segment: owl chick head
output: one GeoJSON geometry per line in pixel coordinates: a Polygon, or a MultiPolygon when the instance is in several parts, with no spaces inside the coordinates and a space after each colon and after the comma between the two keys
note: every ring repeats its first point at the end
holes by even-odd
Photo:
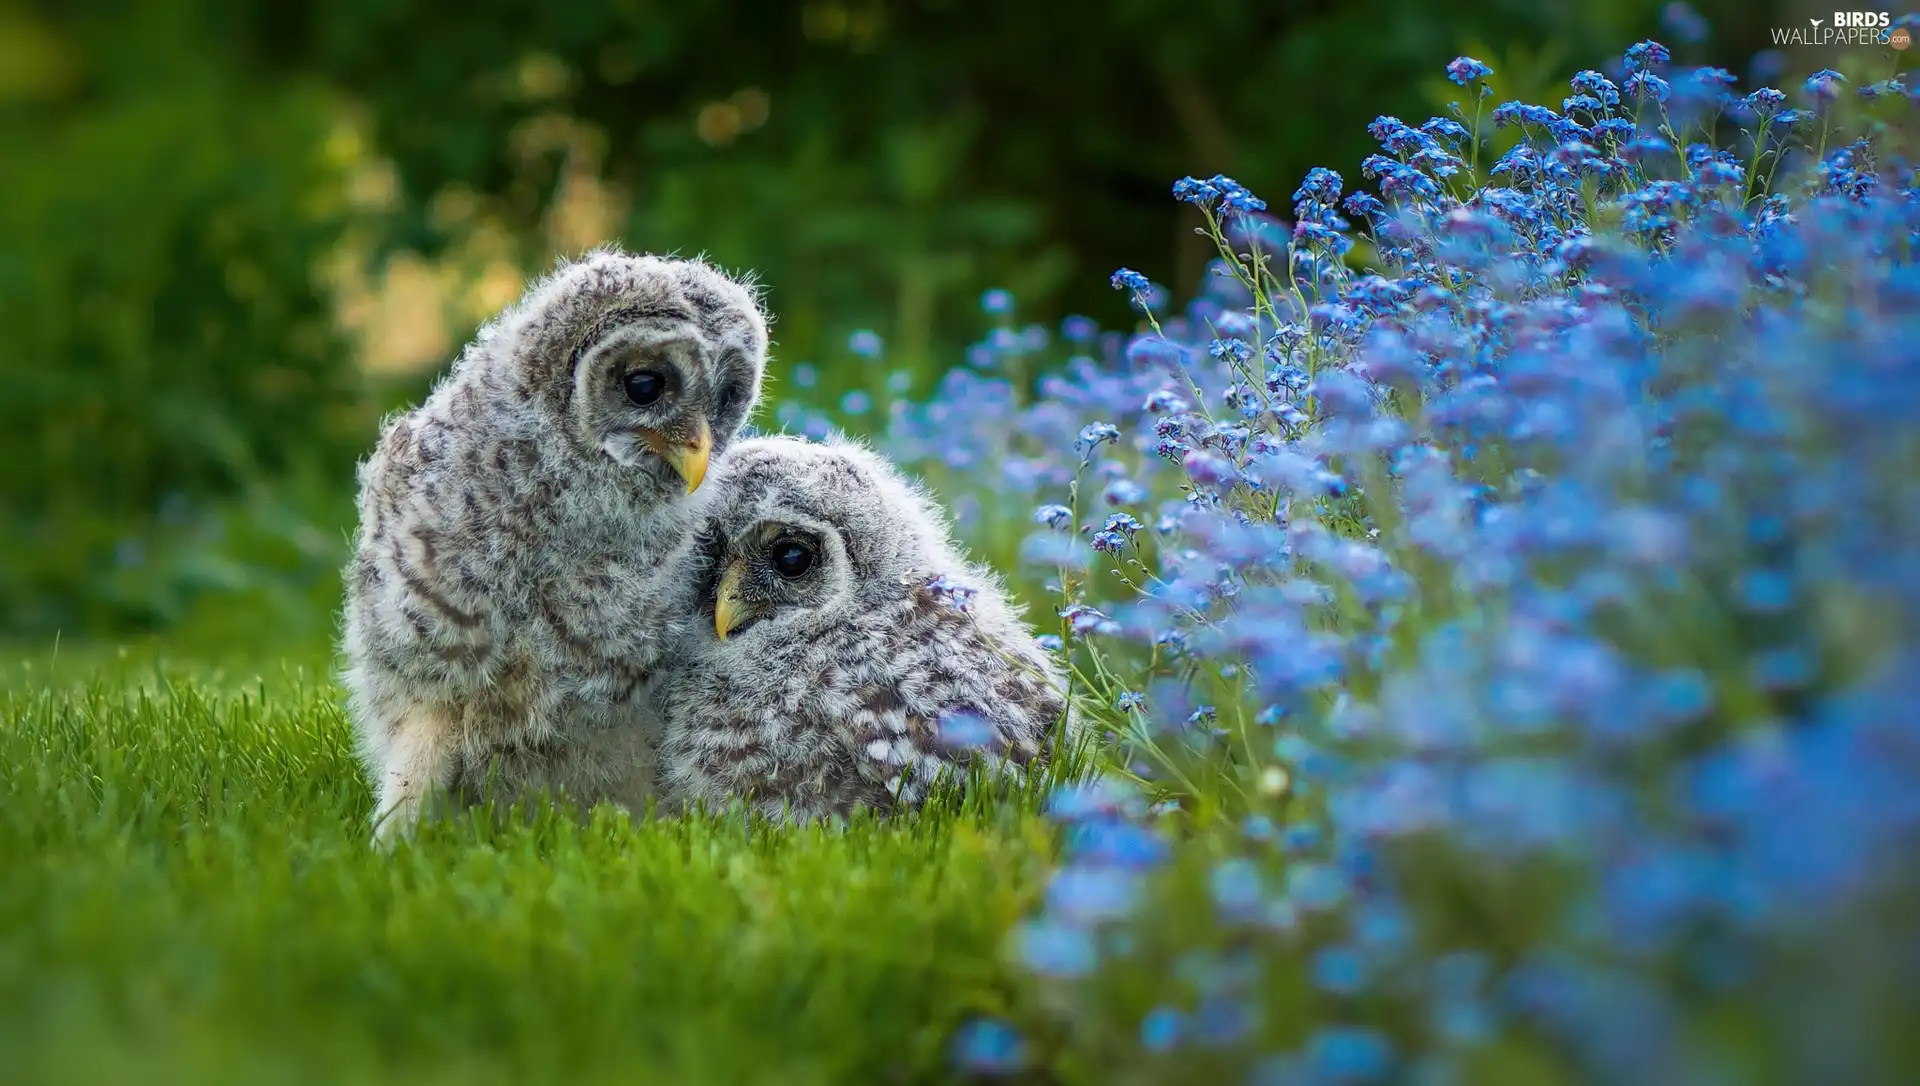
{"type": "Polygon", "coordinates": [[[880,456],[842,437],[818,443],[784,435],[743,440],[724,460],[724,480],[703,508],[704,525],[698,538],[702,608],[716,638],[802,637],[854,615],[880,608],[939,577],[956,585],[979,577],[956,551],[939,507],[880,456]]]}
{"type": "Polygon", "coordinates": [[[693,492],[705,479],[711,457],[727,447],[757,405],[768,344],[767,320],[753,288],[702,261],[629,254],[611,248],[596,250],[538,282],[476,341],[483,358],[503,370],[508,388],[548,417],[550,432],[635,471],[668,491],[693,492]]]}

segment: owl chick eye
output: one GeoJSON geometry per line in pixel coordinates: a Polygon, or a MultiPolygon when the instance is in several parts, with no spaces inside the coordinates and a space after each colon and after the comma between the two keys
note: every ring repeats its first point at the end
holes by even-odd
{"type": "Polygon", "coordinates": [[[768,560],[775,572],[786,579],[796,579],[804,575],[813,565],[816,559],[815,551],[807,544],[797,540],[788,539],[777,541],[768,551],[768,560]]]}
{"type": "Polygon", "coordinates": [[[630,402],[637,406],[646,407],[657,403],[665,394],[668,382],[664,374],[650,370],[637,370],[627,374],[624,379],[624,390],[630,402]]]}

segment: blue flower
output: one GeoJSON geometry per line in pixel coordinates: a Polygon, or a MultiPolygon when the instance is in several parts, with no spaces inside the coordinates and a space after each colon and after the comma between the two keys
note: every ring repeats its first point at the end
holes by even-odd
{"type": "Polygon", "coordinates": [[[1193,204],[1204,209],[1246,213],[1266,210],[1267,205],[1234,180],[1221,175],[1205,180],[1189,177],[1179,180],[1173,187],[1173,195],[1177,200],[1193,204]]]}
{"type": "Polygon", "coordinates": [[[963,612],[969,611],[978,589],[960,583],[942,573],[928,581],[925,587],[930,596],[955,610],[963,612]]]}
{"type": "Polygon", "coordinates": [[[1034,518],[1035,522],[1054,529],[1062,529],[1071,524],[1073,517],[1072,511],[1069,507],[1058,504],[1046,504],[1035,509],[1034,518]]]}
{"type": "MultiPolygon", "coordinates": [[[[1458,1071],[1449,1053],[1517,1026],[1551,1045],[1574,1077],[1660,1081],[1686,1076],[1666,1036],[1692,1036],[1700,990],[1796,1047],[1820,1043],[1807,1024],[1745,997],[1774,981],[1778,950],[1816,956],[1834,929],[1897,946],[1908,924],[1865,908],[1905,874],[1875,858],[1909,853],[1920,836],[1920,761],[1900,708],[1918,699],[1920,572],[1895,542],[1920,513],[1920,484],[1906,474],[1920,381],[1911,381],[1920,203],[1912,162],[1829,103],[1840,82],[1811,85],[1808,112],[1763,89],[1736,100],[1724,69],[1668,70],[1668,50],[1644,41],[1613,76],[1582,70],[1560,108],[1510,101],[1492,112],[1519,139],[1476,188],[1460,155],[1475,137],[1464,108],[1414,127],[1381,115],[1368,128],[1384,149],[1361,164],[1379,194],[1349,193],[1336,173],[1310,170],[1293,194],[1292,245],[1252,251],[1242,188],[1223,176],[1181,182],[1225,252],[1182,308],[1152,286],[1155,319],[1138,332],[1081,332],[1026,390],[959,366],[928,402],[891,408],[887,437],[903,461],[950,463],[976,509],[1026,509],[1046,495],[1104,496],[1082,524],[1062,505],[1037,514],[1019,554],[1043,578],[1082,675],[1114,704],[1090,709],[1140,790],[1056,792],[1063,856],[1026,948],[1045,976],[1100,979],[1055,993],[1078,1015],[1135,972],[1169,979],[1143,1048],[1218,1047],[1223,1066],[1323,1083],[1458,1071]],[[1323,995],[1297,1054],[1260,1053],[1272,982],[1301,967],[1323,995]],[[1484,885],[1516,869],[1537,871],[1547,889],[1520,902],[1484,895],[1485,919],[1464,923],[1434,885],[1484,885]],[[1424,1037],[1422,1054],[1397,1067],[1387,1027],[1424,1037]],[[1371,249],[1365,270],[1340,258],[1362,239],[1371,249]],[[1163,811],[1178,811],[1179,839],[1158,831],[1163,811]],[[1201,919],[1172,912],[1208,893],[1201,919]],[[1167,896],[1134,894],[1149,871],[1167,896]],[[1429,935],[1462,940],[1436,956],[1429,935]]],[[[992,359],[1044,349],[1043,339],[1007,327],[981,346],[992,359]]],[[[1483,90],[1486,76],[1462,57],[1455,82],[1483,90]]],[[[1690,11],[1672,8],[1668,27],[1688,39],[1690,11]]]]}
{"type": "Polygon", "coordinates": [[[1792,604],[1794,597],[1793,583],[1791,577],[1783,571],[1774,569],[1754,569],[1746,572],[1742,577],[1740,585],[1740,595],[1744,606],[1751,611],[1763,613],[1777,613],[1785,610],[1792,604]]]}
{"type": "Polygon", "coordinates": [[[1230,459],[1209,450],[1201,449],[1186,452],[1181,458],[1182,467],[1195,483],[1202,486],[1218,486],[1238,481],[1240,474],[1237,468],[1230,459]]]}
{"type": "Polygon", "coordinates": [[[1120,431],[1112,423],[1092,423],[1081,430],[1075,445],[1076,450],[1087,454],[1102,444],[1119,441],[1120,431]]]}
{"type": "Polygon", "coordinates": [[[1004,315],[1012,312],[1014,305],[1014,300],[1011,292],[996,288],[987,290],[981,295],[980,302],[981,309],[988,314],[997,315],[1004,315]]]}
{"type": "Polygon", "coordinates": [[[996,731],[984,715],[972,710],[957,710],[943,713],[938,722],[939,741],[945,746],[962,749],[986,748],[996,741],[996,731]]]}
{"type": "Polygon", "coordinates": [[[1140,368],[1156,367],[1178,372],[1187,366],[1190,350],[1157,333],[1144,333],[1133,338],[1127,345],[1126,354],[1128,361],[1140,368]]]}
{"type": "Polygon", "coordinates": [[[1111,635],[1121,632],[1119,625],[1098,609],[1084,604],[1073,604],[1059,611],[1059,617],[1066,619],[1073,633],[1085,636],[1094,634],[1111,635]]]}
{"type": "Polygon", "coordinates": [[[1140,898],[1141,875],[1135,871],[1102,865],[1074,864],[1055,872],[1047,891],[1048,908],[1055,914],[1077,924],[1088,924],[1119,919],[1131,913],[1140,898]]]}
{"type": "Polygon", "coordinates": [[[1761,690],[1778,691],[1797,689],[1806,686],[1813,678],[1814,663],[1805,650],[1792,646],[1786,646],[1767,650],[1755,656],[1752,663],[1753,681],[1761,690]]]}
{"type": "Polygon", "coordinates": [[[1457,85],[1464,86],[1492,74],[1492,68],[1480,61],[1469,57],[1461,56],[1448,63],[1446,69],[1449,80],[1457,85]]]}
{"type": "Polygon", "coordinates": [[[1109,506],[1126,505],[1135,505],[1148,499],[1148,492],[1133,480],[1125,478],[1116,478],[1109,481],[1103,491],[1103,498],[1109,506]]]}
{"type": "Polygon", "coordinates": [[[1328,1027],[1317,1032],[1311,1039],[1308,1046],[1311,1062],[1325,1081],[1359,1083],[1376,1081],[1384,1077],[1391,1068],[1393,1053],[1390,1043],[1376,1031],[1355,1027],[1328,1027]]]}
{"type": "Polygon", "coordinates": [[[1015,931],[1015,941],[1018,954],[1027,967],[1044,976],[1063,979],[1083,976],[1093,971],[1098,963],[1098,954],[1091,935],[1082,928],[1059,921],[1028,921],[1015,931]]]}
{"type": "Polygon", "coordinates": [[[1212,876],[1212,888],[1214,901],[1221,912],[1231,918],[1246,918],[1256,913],[1264,901],[1263,877],[1257,866],[1243,858],[1234,858],[1223,862],[1214,868],[1212,876]]]}
{"type": "Polygon", "coordinates": [[[954,1063],[972,1074],[995,1076],[1016,1074],[1027,1066],[1029,1058],[1024,1039],[1016,1028],[1003,1020],[991,1018],[976,1018],[964,1024],[954,1038],[952,1049],[954,1063]]]}
{"type": "Polygon", "coordinates": [[[1292,197],[1296,204],[1311,201],[1320,205],[1331,205],[1340,199],[1343,183],[1337,172],[1321,167],[1314,167],[1308,171],[1306,177],[1292,197]]]}
{"type": "Polygon", "coordinates": [[[1283,832],[1282,839],[1287,850],[1296,853],[1306,852],[1318,846],[1323,835],[1319,827],[1309,823],[1290,823],[1283,832]]]}
{"type": "Polygon", "coordinates": [[[1169,1051],[1178,1043],[1181,1033],[1182,1016],[1177,1009],[1165,1005],[1151,1010],[1142,1020],[1140,1027],[1141,1045],[1151,1052],[1162,1053],[1169,1051]]]}
{"type": "Polygon", "coordinates": [[[1123,267],[1114,272],[1111,278],[1111,283],[1114,289],[1124,289],[1137,293],[1147,292],[1151,285],[1147,278],[1139,273],[1123,267]]]}
{"type": "Polygon", "coordinates": [[[853,333],[848,340],[848,351],[859,357],[870,359],[878,359],[883,353],[883,344],[878,334],[870,330],[861,330],[853,333]]]}
{"type": "Polygon", "coordinates": [[[1620,105],[1621,98],[1618,87],[1602,73],[1592,70],[1583,70],[1574,76],[1570,83],[1571,87],[1579,94],[1594,97],[1607,109],[1620,105]]]}
{"type": "Polygon", "coordinates": [[[1316,986],[1333,994],[1348,995],[1359,992],[1366,978],[1365,962],[1353,948],[1336,946],[1322,949],[1315,954],[1312,961],[1312,973],[1316,986]]]}
{"type": "Polygon", "coordinates": [[[1673,0],[1662,7],[1661,20],[1663,28],[1675,38],[1687,44],[1697,44],[1705,41],[1710,33],[1710,25],[1697,9],[1682,0],[1673,0]]]}
{"type": "Polygon", "coordinates": [[[1743,108],[1761,118],[1770,118],[1779,113],[1785,104],[1785,97],[1782,92],[1771,88],[1760,88],[1748,94],[1741,102],[1743,108]]]}
{"type": "Polygon", "coordinates": [[[1061,326],[1061,337],[1070,343],[1081,344],[1091,343],[1099,334],[1098,324],[1092,318],[1080,315],[1072,315],[1063,319],[1061,326]]]}
{"type": "Polygon", "coordinates": [[[1067,850],[1075,859],[1089,863],[1115,865],[1135,870],[1150,870],[1164,864],[1169,850],[1165,840],[1141,827],[1124,822],[1085,822],[1075,826],[1067,837],[1067,850]]]}
{"type": "Polygon", "coordinates": [[[1821,104],[1831,103],[1839,94],[1839,84],[1846,82],[1846,77],[1840,73],[1831,69],[1823,69],[1810,76],[1805,82],[1805,89],[1808,95],[1821,104]]]}
{"type": "Polygon", "coordinates": [[[1647,73],[1667,64],[1670,59],[1670,52],[1665,46],[1657,42],[1647,40],[1634,44],[1625,53],[1625,70],[1631,74],[1647,73]]]}

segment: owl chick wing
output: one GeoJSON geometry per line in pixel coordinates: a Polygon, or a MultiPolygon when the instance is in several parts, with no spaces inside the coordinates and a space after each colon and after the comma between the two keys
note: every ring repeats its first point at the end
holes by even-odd
{"type": "Polygon", "coordinates": [[[418,414],[401,418],[388,427],[376,451],[362,468],[361,509],[363,532],[355,556],[351,602],[375,628],[365,632],[391,664],[411,660],[435,672],[464,670],[482,665],[492,645],[493,593],[488,582],[486,507],[492,498],[474,487],[474,474],[460,471],[457,435],[431,416],[418,414]]]}
{"type": "Polygon", "coordinates": [[[910,602],[922,621],[913,632],[921,652],[915,682],[896,686],[874,685],[857,691],[858,705],[844,723],[851,762],[864,779],[877,784],[901,805],[919,806],[942,776],[966,775],[977,761],[993,773],[1016,773],[1048,761],[1050,732],[1064,706],[1057,691],[1040,675],[996,653],[968,615],[927,589],[916,589],[910,602]]]}

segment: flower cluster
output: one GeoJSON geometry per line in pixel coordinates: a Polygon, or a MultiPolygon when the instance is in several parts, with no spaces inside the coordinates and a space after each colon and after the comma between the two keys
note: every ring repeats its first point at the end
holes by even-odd
{"type": "MultiPolygon", "coordinates": [[[[1106,729],[1114,772],[1054,798],[1067,847],[1041,913],[1018,933],[1016,952],[1078,1012],[1127,1020],[1138,1051],[1092,1058],[1168,1060],[1170,1079],[1275,1082],[1450,1081],[1501,1045],[1604,1080],[1730,1081],[1756,1049],[1815,1076],[1903,1079],[1879,1016],[1916,999],[1920,814],[1920,265],[1920,187],[1893,125],[1852,143],[1838,135],[1857,108],[1914,116],[1904,83],[1849,97],[1835,72],[1807,81],[1799,110],[1772,88],[1738,96],[1724,71],[1674,71],[1668,49],[1649,41],[1629,49],[1616,79],[1582,71],[1558,109],[1512,101],[1413,126],[1382,116],[1363,172],[1380,194],[1348,193],[1339,174],[1317,168],[1297,188],[1292,232],[1275,232],[1260,200],[1231,179],[1183,180],[1174,193],[1205,213],[1219,256],[1192,304],[1174,313],[1144,275],[1114,274],[1143,317],[1133,335],[1101,334],[1080,318],[1060,329],[1071,356],[1031,386],[995,362],[953,371],[929,403],[895,405],[888,438],[895,455],[943,471],[983,509],[1023,502],[1021,562],[1061,598],[1047,642],[1071,660],[1083,713],[1106,729]],[[1520,134],[1510,151],[1482,163],[1494,127],[1520,134]]],[[[1004,1070],[1015,1039],[983,1027],[979,1071],[1004,1070]]],[[[1484,89],[1488,66],[1464,57],[1446,66],[1453,83],[1484,89]]],[[[1668,17],[1700,37],[1688,8],[1668,17]]]]}

